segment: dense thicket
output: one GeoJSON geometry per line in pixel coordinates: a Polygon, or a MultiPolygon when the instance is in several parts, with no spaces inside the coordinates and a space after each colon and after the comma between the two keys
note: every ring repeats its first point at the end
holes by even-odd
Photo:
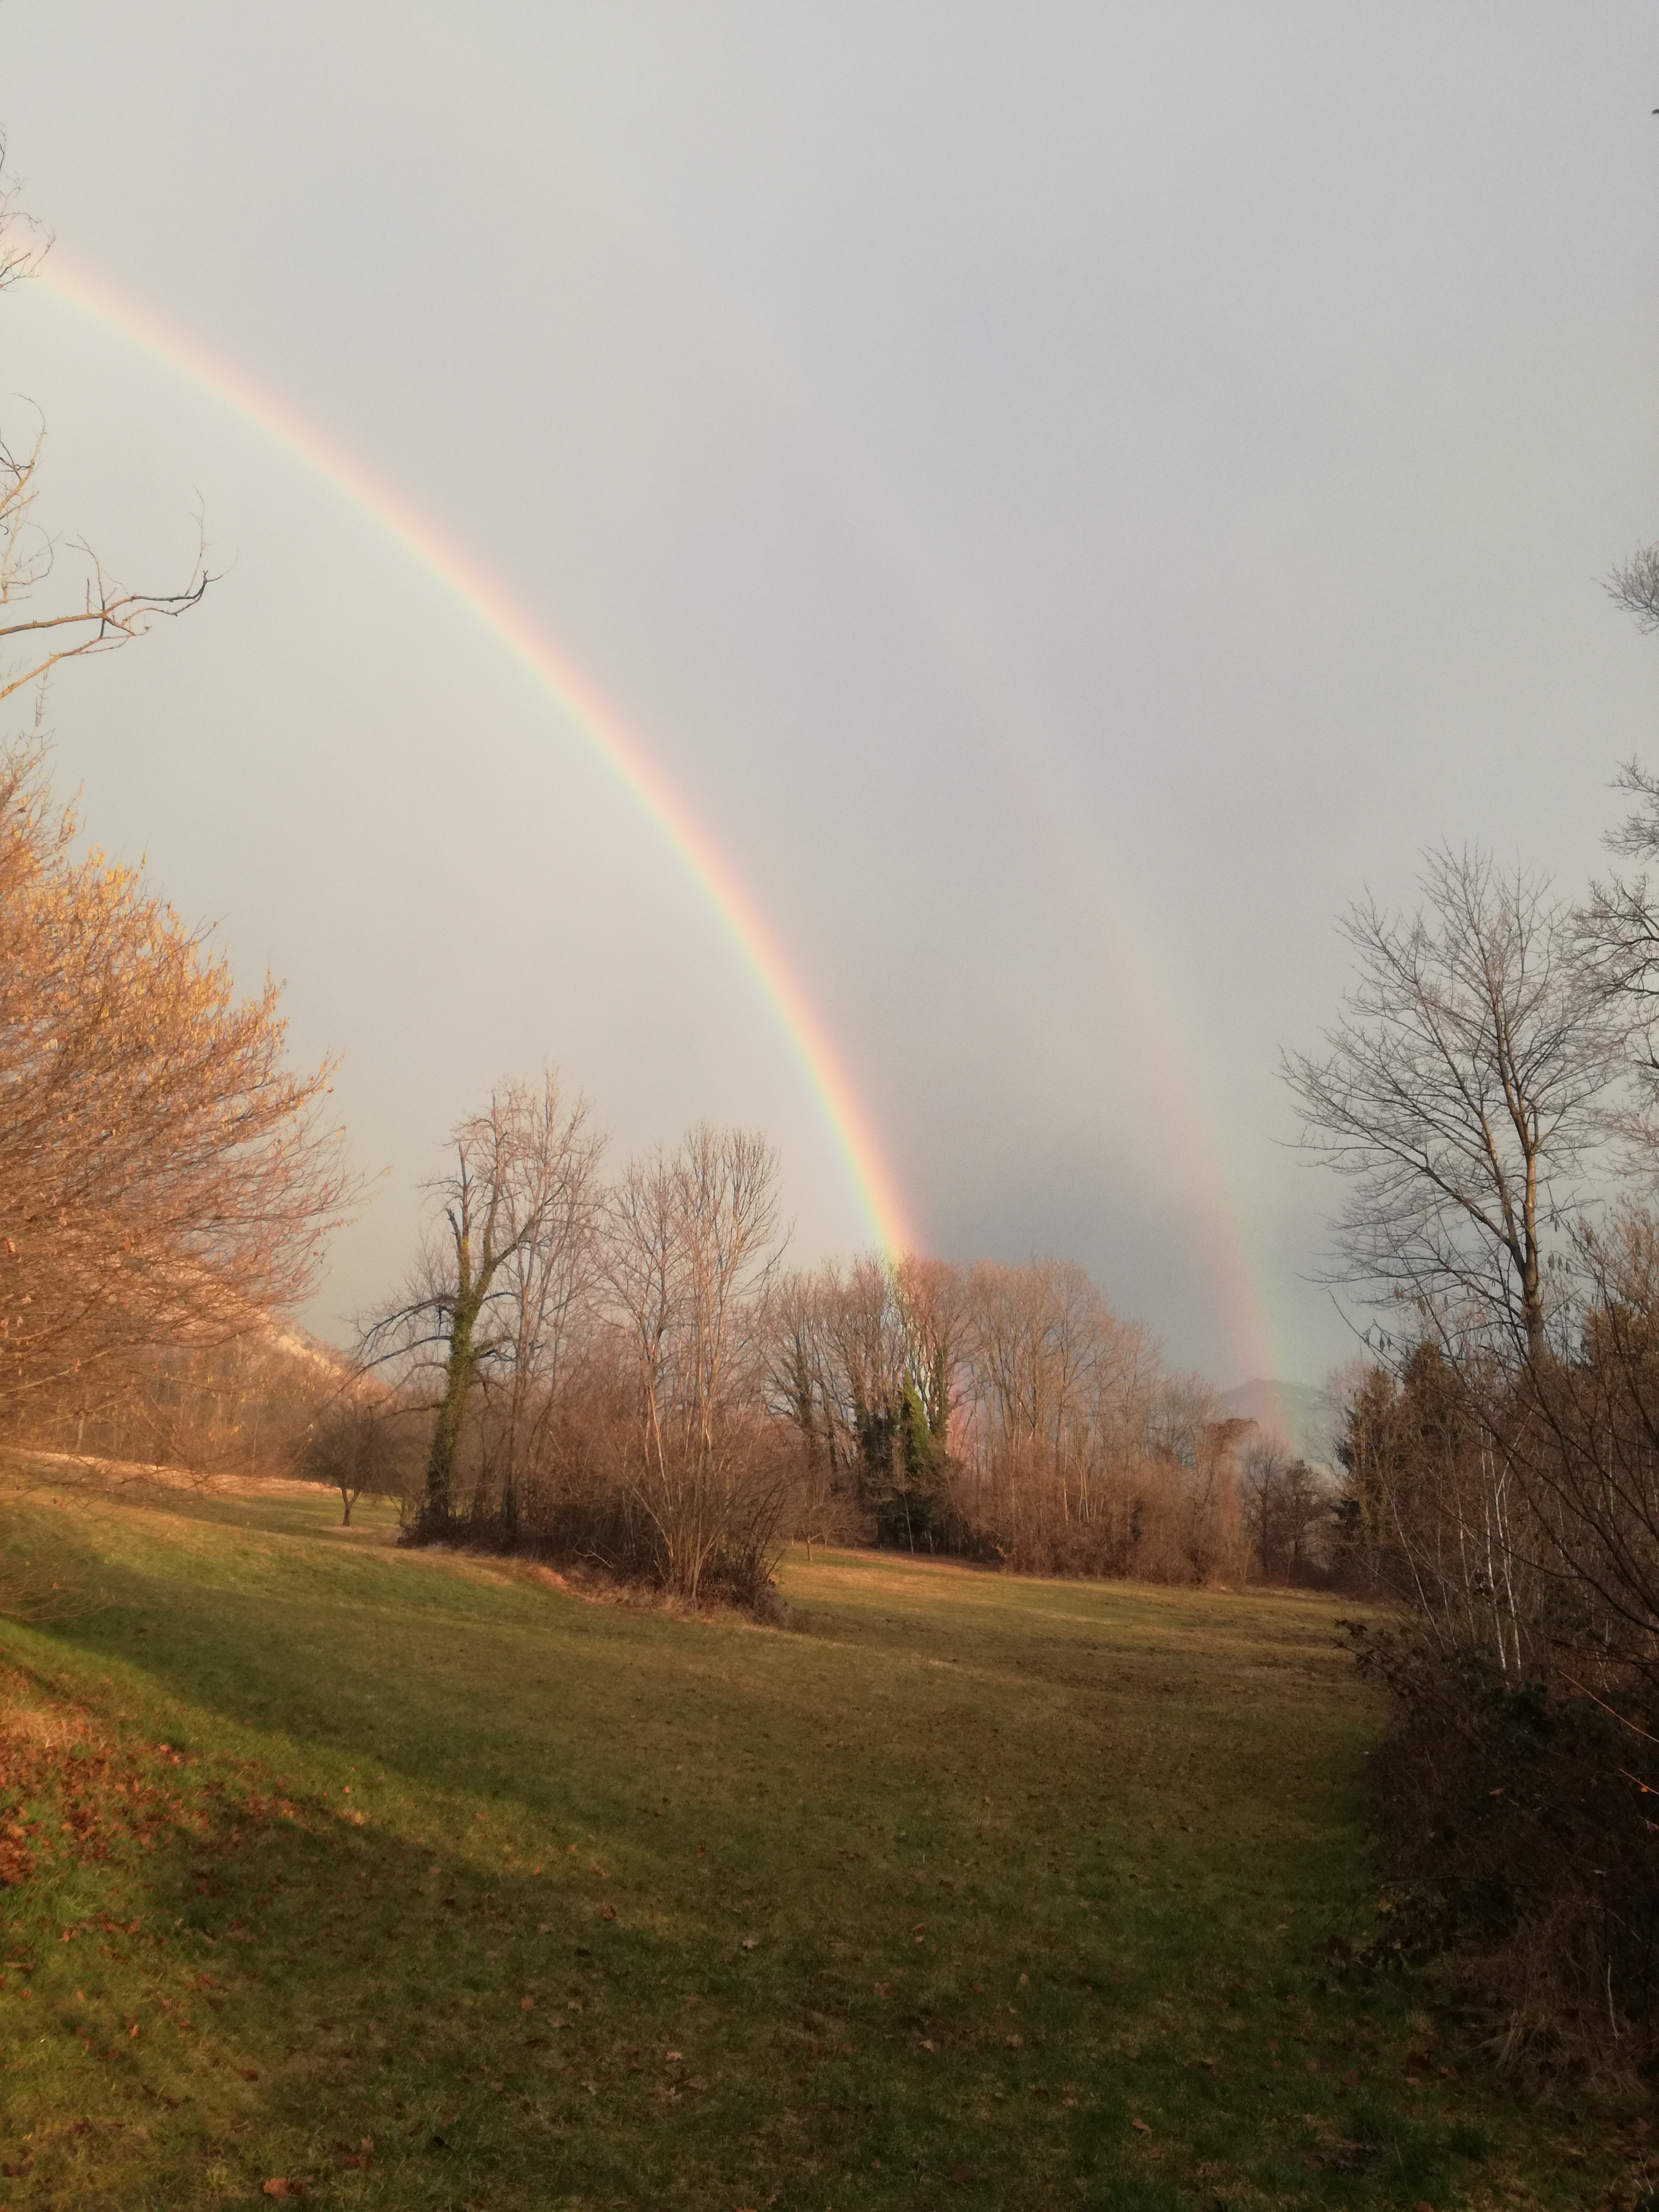
{"type": "Polygon", "coordinates": [[[1541,2068],[1587,2060],[1645,2065],[1659,2045],[1659,1649],[1652,1599],[1659,1466],[1659,1362],[1632,1340],[1632,1312],[1600,1307],[1587,1313],[1575,1352],[1510,1368],[1419,1343],[1396,1374],[1374,1368],[1352,1394],[1342,1451],[1348,1471],[1346,1540],[1357,1565],[1401,1602],[1407,1622],[1364,1638],[1364,1656],[1397,1693],[1401,1720],[1379,1760],[1377,1802],[1395,1876],[1410,1881],[1413,1932],[1462,1956],[1500,2049],[1541,2068]]]}

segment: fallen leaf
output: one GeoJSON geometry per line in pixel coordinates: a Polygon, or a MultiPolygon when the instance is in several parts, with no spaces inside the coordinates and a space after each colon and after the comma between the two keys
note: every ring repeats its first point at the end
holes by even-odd
{"type": "Polygon", "coordinates": [[[520,1999],[520,2008],[521,2011],[527,2011],[534,2008],[536,2001],[532,1996],[527,1994],[520,1999]]]}
{"type": "Polygon", "coordinates": [[[1152,2131],[1148,2124],[1138,2118],[1132,2118],[1130,2123],[1132,2129],[1139,2134],[1149,2135],[1152,2131]]]}
{"type": "Polygon", "coordinates": [[[259,2078],[258,2069],[252,2068],[245,2068],[240,2070],[240,2078],[247,2081],[257,2081],[259,2078]]]}
{"type": "Polygon", "coordinates": [[[1022,2035],[1016,2033],[1009,2033],[1005,2038],[1005,2046],[1010,2049],[1018,2049],[1023,2047],[1024,2039],[1022,2035]]]}
{"type": "Polygon", "coordinates": [[[750,1936],[742,1940],[741,1948],[745,1951],[751,1951],[757,1947],[758,1939],[750,1936]]]}

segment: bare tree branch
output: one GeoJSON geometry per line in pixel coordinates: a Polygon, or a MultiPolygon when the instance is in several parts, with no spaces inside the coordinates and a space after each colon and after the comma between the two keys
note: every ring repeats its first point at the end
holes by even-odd
{"type": "Polygon", "coordinates": [[[1630,1068],[1631,1006],[1583,950],[1579,920],[1540,880],[1519,869],[1506,874],[1478,851],[1431,854],[1421,880],[1425,905],[1411,918],[1390,916],[1368,900],[1350,909],[1341,928],[1358,957],[1358,976],[1322,1055],[1285,1054],[1281,1071],[1298,1100],[1306,1143],[1351,1184],[1338,1226],[1338,1279],[1378,1303],[1404,1302],[1462,1326],[1497,1327],[1528,1354],[1541,1349],[1547,1316],[1549,1232],[1591,1201],[1589,1172],[1619,1125],[1612,1108],[1630,1068]]]}
{"type": "Polygon", "coordinates": [[[1618,606],[1635,617],[1644,634],[1659,630],[1659,543],[1641,547],[1606,578],[1604,587],[1618,606]]]}

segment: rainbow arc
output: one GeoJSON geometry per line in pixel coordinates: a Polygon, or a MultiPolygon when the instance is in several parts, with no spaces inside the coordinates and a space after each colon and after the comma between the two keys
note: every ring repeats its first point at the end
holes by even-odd
{"type": "Polygon", "coordinates": [[[385,533],[522,665],[572,729],[596,752],[637,804],[715,913],[767,1001],[814,1099],[876,1244],[895,1256],[916,1241],[890,1168],[841,1058],[803,986],[734,869],[623,714],[596,682],[501,581],[430,516],[252,374],[54,248],[36,280],[51,295],[185,380],[297,462],[385,533]]]}

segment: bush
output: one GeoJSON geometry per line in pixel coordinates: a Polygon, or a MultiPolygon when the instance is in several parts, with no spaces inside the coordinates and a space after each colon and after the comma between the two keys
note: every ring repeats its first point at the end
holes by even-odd
{"type": "Polygon", "coordinates": [[[1398,1725],[1373,1761],[1374,1798],[1392,1879],[1405,1885],[1407,1908],[1393,1925],[1394,1941],[1437,1956],[1480,2017],[1498,2057],[1537,2079],[1564,2071],[1650,2069],[1659,2058],[1659,1875],[1652,1809],[1659,1802],[1659,1745],[1640,1723],[1538,1672],[1521,1680],[1469,1651],[1449,1651],[1418,1626],[1356,1633],[1363,1664],[1384,1681],[1397,1702],[1398,1725]]]}

